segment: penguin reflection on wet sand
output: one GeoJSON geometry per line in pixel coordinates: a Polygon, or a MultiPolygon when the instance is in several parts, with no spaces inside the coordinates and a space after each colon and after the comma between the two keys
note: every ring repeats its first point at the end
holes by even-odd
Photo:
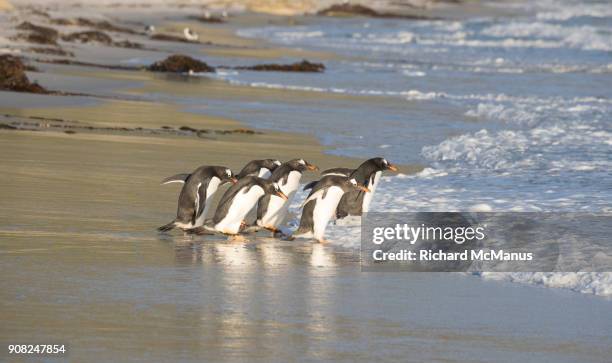
{"type": "Polygon", "coordinates": [[[165,225],[158,228],[159,231],[166,232],[176,228],[187,230],[193,229],[202,226],[211,204],[212,198],[220,185],[226,182],[237,182],[233,175],[232,171],[228,168],[220,166],[201,166],[190,174],[182,174],[165,179],[162,184],[179,181],[184,183],[178,199],[178,206],[176,219],[165,225]]]}
{"type": "Polygon", "coordinates": [[[309,195],[303,204],[303,209],[299,227],[294,236],[312,233],[314,239],[322,243],[327,242],[324,238],[325,231],[330,220],[333,218],[339,203],[342,197],[346,193],[354,191],[360,191],[368,193],[369,189],[352,178],[339,175],[327,175],[320,179],[313,187],[309,195]]]}
{"type": "Polygon", "coordinates": [[[237,235],[246,225],[244,220],[248,213],[256,204],[259,199],[265,195],[275,195],[285,200],[288,198],[281,190],[278,184],[262,178],[253,176],[245,176],[227,190],[221,199],[219,203],[212,222],[212,227],[215,231],[229,235],[237,235]]]}
{"type": "Polygon", "coordinates": [[[257,208],[257,217],[256,224],[260,227],[267,229],[274,233],[280,232],[279,228],[286,218],[290,204],[298,189],[303,172],[307,170],[315,171],[319,168],[302,159],[293,159],[276,168],[268,180],[274,182],[278,183],[281,190],[289,199],[284,199],[272,194],[267,194],[259,200],[257,208]]]}
{"type": "MultiPolygon", "coordinates": [[[[383,171],[389,170],[397,172],[397,167],[393,165],[383,158],[377,157],[368,160],[362,163],[357,169],[343,168],[335,168],[326,170],[321,173],[322,176],[331,175],[338,175],[353,178],[358,182],[366,186],[370,190],[370,194],[359,190],[354,190],[344,194],[338,206],[336,213],[336,218],[341,219],[347,216],[360,216],[364,213],[368,212],[375,192],[379,184],[383,171]]],[[[308,189],[314,186],[314,182],[305,186],[304,189],[308,189]]]]}
{"type": "Polygon", "coordinates": [[[263,159],[261,160],[253,160],[246,164],[240,172],[236,175],[237,179],[240,179],[247,176],[257,176],[265,179],[269,178],[274,170],[281,165],[281,161],[274,159],[263,159]]]}

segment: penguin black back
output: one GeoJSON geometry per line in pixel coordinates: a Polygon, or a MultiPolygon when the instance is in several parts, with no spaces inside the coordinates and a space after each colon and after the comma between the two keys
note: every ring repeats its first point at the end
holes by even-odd
{"type": "Polygon", "coordinates": [[[280,165],[280,161],[273,159],[262,159],[260,160],[253,160],[246,164],[240,172],[235,176],[239,179],[243,178],[247,176],[258,176],[261,169],[265,168],[272,172],[280,165]]]}

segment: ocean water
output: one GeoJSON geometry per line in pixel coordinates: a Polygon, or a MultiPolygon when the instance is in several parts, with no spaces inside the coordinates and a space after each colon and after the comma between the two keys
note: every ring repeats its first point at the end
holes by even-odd
{"type": "MultiPolygon", "coordinates": [[[[427,168],[416,176],[402,175],[384,178],[373,205],[375,210],[398,211],[585,211],[612,212],[612,47],[612,4],[603,1],[550,0],[494,3],[489,6],[513,8],[517,16],[473,18],[461,21],[410,21],[379,19],[316,19],[306,25],[287,27],[272,26],[240,30],[238,35],[266,39],[275,43],[307,49],[332,51],[343,56],[342,60],[328,61],[325,74],[285,74],[274,76],[269,73],[221,71],[215,76],[235,84],[336,94],[380,96],[381,102],[364,102],[345,107],[332,100],[313,109],[312,104],[285,105],[270,103],[257,103],[243,106],[255,111],[243,120],[259,127],[313,133],[335,153],[359,157],[383,156],[394,162],[423,164],[427,168]]],[[[537,274],[508,274],[482,274],[484,278],[505,279],[608,296],[612,295],[612,273],[537,274]]],[[[358,222],[330,228],[330,238],[343,246],[358,246],[358,222]]],[[[217,113],[226,113],[222,105],[206,105],[217,113]]]]}

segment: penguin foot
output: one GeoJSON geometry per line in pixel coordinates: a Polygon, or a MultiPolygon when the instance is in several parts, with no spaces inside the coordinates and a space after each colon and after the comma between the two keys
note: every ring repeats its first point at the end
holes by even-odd
{"type": "Polygon", "coordinates": [[[282,230],[275,227],[263,227],[266,229],[271,232],[271,237],[280,239],[282,240],[291,241],[295,239],[293,236],[284,233],[282,230]]]}
{"type": "Polygon", "coordinates": [[[289,235],[283,234],[278,237],[279,238],[284,241],[291,241],[295,240],[295,237],[293,235],[289,235]]]}
{"type": "Polygon", "coordinates": [[[261,229],[262,228],[256,225],[250,225],[243,229],[241,229],[240,233],[246,233],[248,234],[255,233],[261,229]]]}
{"type": "Polygon", "coordinates": [[[321,239],[316,239],[317,242],[322,244],[326,244],[330,242],[329,241],[323,238],[319,238],[321,239]]]}

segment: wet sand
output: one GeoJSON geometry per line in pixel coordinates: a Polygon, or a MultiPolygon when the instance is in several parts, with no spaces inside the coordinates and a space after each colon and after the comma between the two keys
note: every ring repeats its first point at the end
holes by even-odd
{"type": "Polygon", "coordinates": [[[609,303],[598,298],[559,291],[552,291],[449,274],[360,273],[353,254],[318,244],[261,240],[246,245],[215,241],[168,239],[116,230],[97,212],[92,217],[107,228],[101,233],[84,233],[76,226],[63,226],[64,232],[12,235],[1,256],[3,269],[0,342],[55,342],[68,344],[70,361],[129,361],[144,362],[181,361],[185,362],[210,361],[394,361],[513,362],[517,360],[569,362],[605,362],[611,352],[606,335],[609,328],[609,303]]]}
{"type": "MultiPolygon", "coordinates": [[[[240,121],[208,114],[205,104],[194,114],[172,100],[196,94],[208,100],[232,99],[247,102],[274,100],[290,103],[321,101],[320,93],[236,87],[215,79],[37,64],[43,72],[28,74],[50,88],[90,93],[94,98],[0,93],[0,123],[31,122],[114,128],[178,129],[183,126],[212,131],[202,137],[187,133],[149,133],[138,131],[73,129],[77,132],[69,135],[63,129],[38,127],[33,130],[0,130],[0,265],[0,343],[67,343],[69,361],[127,361],[157,362],[176,361],[385,361],[512,362],[516,361],[605,362],[612,353],[609,337],[610,302],[590,296],[483,280],[459,274],[360,273],[357,251],[300,240],[289,242],[270,239],[264,233],[239,244],[217,237],[185,238],[179,234],[159,235],[154,229],[174,217],[178,185],[159,186],[161,178],[205,164],[222,164],[237,170],[250,159],[273,157],[283,160],[299,156],[324,168],[357,165],[359,160],[334,156],[312,136],[264,130],[254,134],[215,133],[247,127],[240,121]]],[[[238,58],[275,58],[286,50],[253,40],[235,38],[231,23],[218,27],[197,28],[226,46],[158,44],[159,52],[71,45],[77,59],[112,64],[136,54],[160,58],[168,50],[185,50],[238,58]]],[[[324,96],[346,103],[397,102],[380,97],[324,96]]],[[[296,52],[291,56],[325,59],[334,55],[296,52]]],[[[402,171],[410,174],[421,167],[404,165],[402,171]]],[[[261,16],[240,20],[252,25],[261,16]]],[[[166,22],[169,28],[184,21],[166,22]]],[[[3,350],[0,360],[8,359],[3,350]]]]}

